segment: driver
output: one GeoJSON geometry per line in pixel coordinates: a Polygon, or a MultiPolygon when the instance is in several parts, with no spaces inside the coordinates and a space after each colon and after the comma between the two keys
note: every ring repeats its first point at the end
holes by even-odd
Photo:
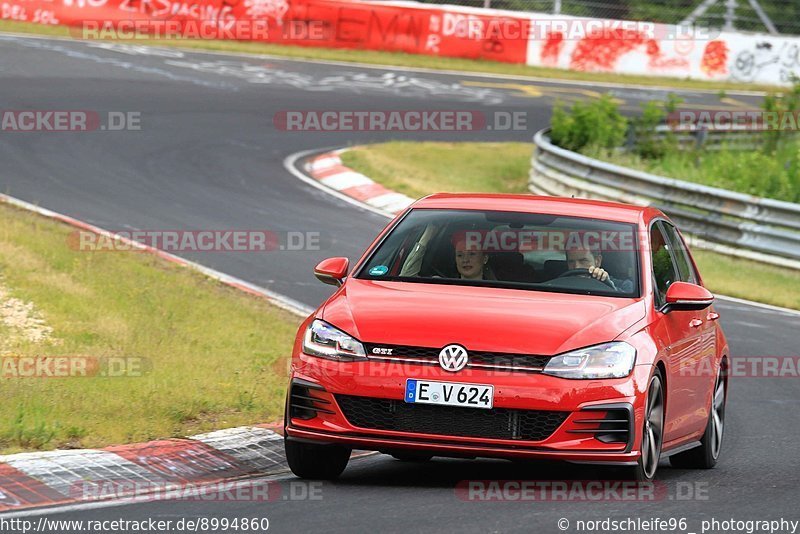
{"type": "Polygon", "coordinates": [[[573,246],[565,250],[567,266],[567,270],[586,269],[591,276],[596,279],[607,284],[617,291],[628,292],[632,291],[632,282],[628,280],[621,280],[610,277],[607,271],[601,268],[602,260],[602,256],[598,248],[589,248],[578,246],[573,246]]]}

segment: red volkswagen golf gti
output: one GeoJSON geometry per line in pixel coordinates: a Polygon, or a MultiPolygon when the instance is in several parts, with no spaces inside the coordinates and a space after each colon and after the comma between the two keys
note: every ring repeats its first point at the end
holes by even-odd
{"type": "Polygon", "coordinates": [[[332,258],[319,263],[314,274],[339,289],[301,325],[294,347],[285,418],[285,446],[289,466],[299,477],[330,479],[343,473],[352,449],[381,451],[402,460],[427,460],[434,456],[469,457],[536,458],[625,466],[632,478],[646,480],[654,477],[660,458],[668,457],[678,467],[712,468],[720,455],[726,401],[728,348],[709,294],[678,230],[658,209],[595,201],[529,196],[458,194],[437,194],[418,201],[389,224],[350,271],[347,258],[332,258]]]}

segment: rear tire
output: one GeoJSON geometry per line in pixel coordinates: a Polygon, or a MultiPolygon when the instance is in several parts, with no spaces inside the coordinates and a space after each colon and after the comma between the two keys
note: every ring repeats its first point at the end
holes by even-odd
{"type": "Polygon", "coordinates": [[[642,427],[643,433],[641,449],[641,454],[636,466],[631,467],[627,473],[629,478],[636,481],[650,481],[654,479],[660,458],[663,441],[664,417],[665,410],[663,380],[661,370],[657,368],[649,381],[647,396],[645,402],[645,418],[642,427]]]}
{"type": "Polygon", "coordinates": [[[345,469],[349,461],[351,450],[345,447],[334,445],[322,445],[299,442],[284,439],[285,451],[288,464],[292,472],[297,476],[304,479],[329,480],[337,478],[345,469]]]}
{"type": "Polygon", "coordinates": [[[726,399],[726,385],[724,371],[720,369],[714,388],[707,425],[701,441],[701,446],[670,456],[670,463],[674,468],[695,469],[710,469],[715,466],[720,455],[724,430],[724,422],[726,399]]]}

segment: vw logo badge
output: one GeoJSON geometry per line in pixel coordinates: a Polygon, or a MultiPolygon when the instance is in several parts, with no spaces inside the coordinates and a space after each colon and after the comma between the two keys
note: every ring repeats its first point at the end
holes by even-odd
{"type": "Polygon", "coordinates": [[[468,363],[468,354],[465,348],[459,345],[451,344],[442,349],[439,354],[439,362],[441,367],[446,371],[455,372],[462,370],[468,363]]]}

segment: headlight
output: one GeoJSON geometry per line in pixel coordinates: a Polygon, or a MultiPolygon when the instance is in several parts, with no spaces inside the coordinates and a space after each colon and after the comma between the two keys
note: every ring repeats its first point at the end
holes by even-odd
{"type": "Polygon", "coordinates": [[[589,379],[620,378],[628,376],[631,372],[635,361],[636,351],[632,346],[624,342],[613,342],[580,349],[553,357],[545,366],[543,373],[564,378],[575,379],[589,379]]]}
{"type": "Polygon", "coordinates": [[[314,320],[308,328],[305,334],[303,344],[303,352],[310,355],[341,361],[348,361],[366,359],[366,353],[362,344],[354,338],[329,324],[319,320],[314,320]]]}

